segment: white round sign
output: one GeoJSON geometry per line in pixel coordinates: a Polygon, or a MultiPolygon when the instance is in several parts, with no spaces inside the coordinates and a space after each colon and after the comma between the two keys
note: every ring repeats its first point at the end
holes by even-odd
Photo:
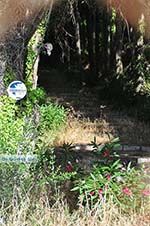
{"type": "Polygon", "coordinates": [[[8,87],[7,91],[9,96],[10,97],[16,100],[20,100],[24,98],[25,97],[27,93],[27,89],[24,83],[20,81],[13,81],[8,87]]]}

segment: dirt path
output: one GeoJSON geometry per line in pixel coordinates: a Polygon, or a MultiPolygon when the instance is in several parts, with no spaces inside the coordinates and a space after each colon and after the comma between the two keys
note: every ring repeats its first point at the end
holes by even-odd
{"type": "Polygon", "coordinates": [[[69,109],[68,124],[63,133],[61,132],[60,136],[58,140],[60,145],[64,143],[64,142],[82,144],[89,144],[96,136],[97,142],[104,142],[108,140],[108,135],[115,137],[119,136],[122,144],[135,145],[139,145],[150,146],[150,125],[140,121],[132,117],[127,116],[126,112],[114,110],[113,105],[107,104],[107,102],[100,99],[94,88],[90,90],[76,83],[76,81],[59,74],[55,70],[50,72],[47,70],[43,70],[40,77],[39,82],[41,86],[45,87],[51,100],[69,109]]]}

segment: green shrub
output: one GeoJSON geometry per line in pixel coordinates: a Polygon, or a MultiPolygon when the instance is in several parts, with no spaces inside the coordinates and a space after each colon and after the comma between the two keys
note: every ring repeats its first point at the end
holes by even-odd
{"type": "Polygon", "coordinates": [[[72,191],[78,191],[80,195],[80,200],[82,200],[83,204],[88,204],[92,207],[98,203],[102,204],[104,202],[108,202],[111,200],[125,211],[133,210],[138,209],[142,206],[144,200],[144,196],[149,195],[149,189],[146,188],[146,184],[143,181],[144,175],[142,178],[142,172],[132,167],[130,163],[126,166],[121,163],[120,159],[111,158],[117,156],[113,154],[113,148],[118,146],[117,141],[119,139],[114,139],[116,140],[111,141],[104,145],[96,145],[94,142],[95,152],[97,149],[98,154],[100,154],[101,158],[101,162],[94,165],[89,175],[85,175],[79,178],[76,182],[76,184],[72,191]],[[147,192],[142,191],[148,191],[147,192]]]}
{"type": "Polygon", "coordinates": [[[47,130],[51,130],[55,131],[59,129],[66,121],[66,113],[63,107],[61,107],[52,103],[48,103],[44,105],[41,105],[40,108],[40,116],[39,129],[40,131],[47,130]]]}
{"type": "MultiPolygon", "coordinates": [[[[46,103],[46,97],[45,93],[41,88],[36,90],[29,90],[27,97],[23,100],[19,102],[14,101],[7,96],[1,96],[0,99],[0,155],[5,154],[31,154],[35,153],[39,154],[39,161],[43,161],[41,159],[43,155],[38,153],[44,152],[45,148],[45,142],[41,138],[45,132],[49,131],[55,132],[62,126],[66,118],[66,114],[64,109],[58,106],[51,103],[46,103]]],[[[7,206],[14,195],[17,200],[20,192],[25,194],[35,182],[35,177],[38,175],[34,173],[33,174],[31,169],[30,164],[22,163],[4,163],[0,162],[0,173],[2,186],[0,188],[0,203],[3,200],[6,206],[7,206]]],[[[46,181],[53,176],[53,179],[58,176],[58,180],[65,177],[59,173],[51,172],[50,177],[46,176],[44,171],[40,168],[43,171],[38,174],[43,176],[37,184],[37,186],[44,183],[43,180],[46,181]]],[[[50,157],[53,157],[52,153],[50,153],[50,157]]],[[[50,165],[53,163],[51,161],[50,165]]]]}
{"type": "MultiPolygon", "coordinates": [[[[40,89],[29,91],[26,99],[21,102],[17,102],[13,100],[6,96],[1,96],[0,99],[0,153],[12,153],[10,154],[16,153],[18,149],[23,148],[24,143],[32,143],[31,138],[36,136],[42,135],[49,130],[55,132],[65,123],[66,117],[66,113],[64,108],[51,103],[46,103],[46,96],[44,90],[40,89]]],[[[28,149],[24,152],[28,152],[29,148],[25,148],[28,149]]],[[[24,146],[29,147],[29,144],[24,146]]]]}
{"type": "Polygon", "coordinates": [[[20,113],[21,117],[22,115],[27,116],[28,116],[32,115],[34,110],[36,109],[34,108],[40,108],[38,107],[46,102],[46,94],[44,90],[42,88],[32,89],[29,88],[28,91],[26,98],[19,103],[20,113]]]}
{"type": "Polygon", "coordinates": [[[17,110],[18,112],[18,107],[15,102],[15,101],[11,99],[6,96],[1,96],[0,99],[0,153],[15,153],[19,143],[20,143],[23,137],[24,119],[22,118],[17,118],[16,115],[17,110]]]}

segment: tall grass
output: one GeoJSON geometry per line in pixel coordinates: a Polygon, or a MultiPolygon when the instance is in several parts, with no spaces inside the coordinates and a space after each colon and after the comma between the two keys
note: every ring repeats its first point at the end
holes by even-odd
{"type": "Polygon", "coordinates": [[[92,210],[86,206],[79,205],[79,208],[70,213],[68,205],[61,199],[58,199],[53,206],[49,205],[48,199],[41,198],[37,203],[31,203],[31,201],[28,197],[24,197],[21,203],[15,206],[13,200],[11,208],[11,212],[6,217],[6,212],[3,208],[1,209],[0,224],[4,226],[59,226],[106,226],[104,225],[111,226],[150,226],[150,214],[146,211],[144,207],[137,212],[133,211],[125,215],[120,209],[110,202],[109,203],[97,204],[92,210]]]}

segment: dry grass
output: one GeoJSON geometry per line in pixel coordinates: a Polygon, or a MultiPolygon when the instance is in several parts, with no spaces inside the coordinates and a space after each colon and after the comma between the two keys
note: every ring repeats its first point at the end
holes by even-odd
{"type": "Polygon", "coordinates": [[[113,129],[109,127],[109,124],[104,120],[96,120],[93,122],[92,122],[88,119],[78,120],[80,119],[73,118],[72,119],[68,119],[68,120],[67,124],[65,128],[59,132],[54,142],[54,145],[59,146],[63,145],[64,143],[83,144],[89,144],[92,140],[93,142],[94,137],[96,137],[98,143],[103,143],[107,142],[109,138],[108,137],[107,133],[111,134],[109,135],[113,134],[113,129]]]}
{"type": "Polygon", "coordinates": [[[144,211],[144,208],[139,211],[139,213],[133,212],[129,214],[123,214],[115,205],[111,204],[107,204],[99,205],[95,206],[95,208],[91,210],[88,208],[84,208],[83,206],[79,206],[79,209],[74,211],[73,213],[70,213],[67,204],[61,201],[57,201],[51,208],[47,202],[43,203],[42,202],[35,205],[34,209],[29,212],[30,200],[26,199],[20,206],[13,208],[12,213],[8,216],[7,220],[4,219],[3,223],[0,225],[7,226],[48,226],[103,226],[107,225],[108,226],[150,226],[150,215],[144,211]]]}
{"type": "Polygon", "coordinates": [[[92,139],[96,136],[98,143],[105,143],[108,139],[108,133],[113,137],[119,137],[122,144],[150,146],[150,141],[149,137],[150,131],[150,123],[144,122],[139,120],[136,116],[136,111],[133,117],[127,115],[131,112],[133,116],[133,109],[129,109],[119,110],[114,109],[113,104],[108,104],[100,100],[98,96],[92,93],[88,90],[84,90],[83,92],[79,93],[72,93],[68,91],[60,93],[55,90],[55,93],[51,93],[50,96],[51,100],[56,103],[63,106],[68,109],[69,115],[67,125],[65,129],[59,133],[58,138],[55,144],[72,143],[80,143],[85,144],[90,143],[92,139]]]}
{"type": "Polygon", "coordinates": [[[80,120],[74,117],[73,118],[69,118],[66,127],[59,132],[56,137],[54,141],[54,145],[59,146],[60,146],[64,143],[83,144],[88,144],[96,137],[98,143],[104,143],[108,141],[109,140],[108,135],[108,134],[112,137],[119,137],[121,141],[122,144],[134,145],[138,145],[149,146],[150,144],[149,136],[150,132],[150,126],[147,124],[143,122],[138,121],[128,117],[122,118],[114,118],[112,122],[110,118],[97,119],[93,122],[88,119],[85,118],[80,120]]]}

